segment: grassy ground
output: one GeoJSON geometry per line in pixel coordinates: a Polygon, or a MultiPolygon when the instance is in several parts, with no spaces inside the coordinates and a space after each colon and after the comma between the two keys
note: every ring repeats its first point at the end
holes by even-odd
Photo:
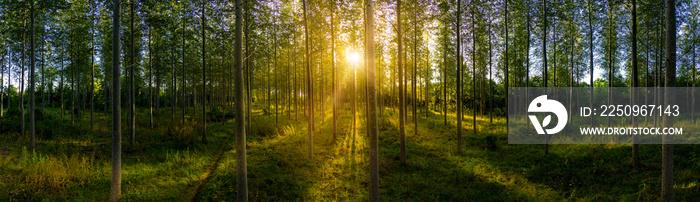
{"type": "MultiPolygon", "coordinates": [[[[630,161],[631,145],[551,145],[549,155],[543,155],[544,145],[507,145],[505,119],[496,118],[491,125],[487,116],[477,118],[477,133],[473,134],[471,117],[465,117],[463,154],[456,154],[455,114],[448,114],[448,125],[444,125],[442,115],[431,112],[427,119],[420,113],[417,133],[412,122],[407,124],[408,165],[399,164],[399,150],[397,112],[387,108],[380,120],[380,161],[381,199],[388,201],[460,201],[471,200],[500,201],[565,200],[607,200],[614,201],[659,200],[661,160],[660,145],[640,145],[641,168],[633,169],[630,161]]],[[[368,200],[368,156],[363,109],[358,107],[357,132],[352,133],[350,108],[344,107],[338,121],[338,139],[333,142],[331,113],[328,109],[324,115],[318,115],[314,133],[314,160],[307,158],[307,132],[305,118],[301,112],[295,121],[295,114],[282,113],[276,125],[274,114],[264,116],[262,111],[256,111],[248,137],[248,167],[249,195],[252,201],[363,201],[368,200]]],[[[129,146],[126,120],[122,129],[124,135],[123,174],[123,199],[129,201],[176,200],[233,201],[236,195],[235,156],[233,130],[233,122],[209,122],[208,144],[200,144],[199,117],[188,117],[188,124],[170,123],[170,109],[164,109],[156,120],[155,130],[149,129],[146,111],[138,112],[137,146],[129,146]]],[[[95,130],[89,130],[89,116],[83,116],[74,125],[70,125],[70,117],[59,118],[52,131],[60,130],[50,136],[40,135],[36,153],[20,147],[27,144],[27,138],[15,132],[3,132],[0,139],[0,201],[23,200],[79,200],[98,201],[108,199],[110,170],[109,119],[98,113],[95,130]]],[[[695,200],[700,197],[700,149],[695,145],[675,145],[675,191],[677,200],[695,200]]],[[[49,110],[46,114],[58,114],[56,110],[49,110]]]]}

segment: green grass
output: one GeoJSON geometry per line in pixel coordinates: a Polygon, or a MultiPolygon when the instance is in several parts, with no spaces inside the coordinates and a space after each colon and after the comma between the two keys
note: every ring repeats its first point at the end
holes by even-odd
{"type": "MultiPolygon", "coordinates": [[[[457,154],[455,119],[454,114],[448,114],[448,125],[444,125],[443,116],[432,111],[427,119],[419,111],[418,130],[415,134],[411,114],[406,125],[408,164],[403,166],[399,161],[399,142],[397,112],[387,107],[380,121],[380,197],[386,201],[533,201],[552,200],[615,201],[660,200],[661,145],[640,145],[641,167],[633,170],[631,160],[631,145],[550,145],[550,154],[544,155],[544,145],[508,145],[504,118],[495,118],[492,125],[487,117],[477,117],[477,134],[472,133],[472,116],[465,116],[463,130],[463,154],[457,154]]],[[[327,108],[324,116],[316,115],[317,124],[314,133],[314,159],[307,157],[307,122],[301,111],[296,121],[294,114],[281,113],[277,125],[274,114],[265,116],[261,110],[255,110],[247,140],[247,155],[249,196],[252,201],[368,201],[368,155],[363,108],[357,110],[357,132],[353,135],[351,114],[348,106],[343,106],[338,121],[338,139],[333,142],[331,110],[327,108]]],[[[223,143],[233,132],[233,122],[209,122],[209,144],[200,143],[199,117],[187,117],[188,123],[181,125],[177,115],[175,123],[170,123],[170,109],[164,109],[156,120],[156,128],[149,129],[147,111],[138,112],[137,146],[129,146],[126,119],[123,128],[123,197],[125,201],[191,200],[200,184],[202,188],[196,199],[202,201],[234,201],[236,194],[235,136],[230,137],[216,169],[209,173],[223,143]],[[209,180],[201,184],[208,175],[209,180]]],[[[23,200],[78,200],[97,201],[106,200],[109,194],[110,154],[109,142],[110,136],[109,118],[98,113],[95,130],[89,131],[89,116],[85,115],[72,127],[67,116],[62,121],[61,131],[49,138],[40,138],[36,152],[27,151],[20,145],[26,145],[27,138],[15,132],[0,135],[0,201],[23,200]]],[[[676,199],[683,201],[700,199],[700,149],[695,145],[675,145],[674,179],[676,199]]],[[[54,109],[46,114],[57,114],[54,109]]]]}
{"type": "MultiPolygon", "coordinates": [[[[90,131],[89,111],[84,113],[72,126],[70,122],[70,115],[66,114],[63,119],[59,119],[59,110],[47,109],[47,115],[60,120],[61,125],[54,126],[57,133],[49,138],[44,134],[38,133],[37,149],[33,152],[27,150],[28,155],[24,155],[29,137],[16,132],[11,132],[0,135],[0,201],[22,200],[54,200],[103,201],[108,199],[110,186],[111,163],[111,119],[102,112],[95,112],[95,128],[90,131]],[[36,156],[43,160],[34,160],[25,156],[36,156]]],[[[200,123],[187,116],[187,124],[181,125],[178,118],[175,123],[170,123],[170,111],[164,109],[156,120],[154,129],[149,128],[147,111],[141,109],[137,113],[136,146],[129,145],[129,134],[126,116],[122,116],[122,175],[123,197],[125,201],[181,200],[185,198],[191,198],[195,193],[189,190],[198,185],[224,140],[232,133],[231,123],[209,123],[208,144],[201,144],[200,123]]],[[[37,128],[44,124],[38,120],[37,128]]]]}

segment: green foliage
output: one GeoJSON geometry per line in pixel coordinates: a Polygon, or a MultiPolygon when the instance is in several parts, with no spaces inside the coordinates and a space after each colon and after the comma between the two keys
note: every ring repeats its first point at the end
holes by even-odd
{"type": "Polygon", "coordinates": [[[253,136],[269,137],[277,134],[278,132],[278,127],[275,123],[274,119],[269,119],[271,118],[260,116],[262,117],[256,117],[254,121],[250,123],[251,127],[250,131],[248,131],[248,135],[253,136]]]}
{"type": "Polygon", "coordinates": [[[233,110],[228,109],[225,107],[214,107],[211,111],[207,113],[207,120],[212,122],[216,121],[220,121],[223,119],[231,119],[235,118],[235,114],[231,111],[233,110]],[[225,111],[222,110],[227,110],[225,111]]]}

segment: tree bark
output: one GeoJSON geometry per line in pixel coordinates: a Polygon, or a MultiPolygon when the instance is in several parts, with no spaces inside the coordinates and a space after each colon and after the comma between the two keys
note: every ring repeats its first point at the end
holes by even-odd
{"type": "MultiPolygon", "coordinates": [[[[331,2],[331,22],[330,20],[331,26],[331,37],[332,57],[331,61],[332,65],[332,102],[333,112],[332,110],[333,116],[333,142],[335,143],[337,139],[337,97],[336,74],[336,61],[335,55],[336,57],[335,36],[335,26],[334,22],[335,18],[335,4],[331,2]]],[[[366,2],[367,9],[372,8],[371,6],[372,0],[366,2]]],[[[372,26],[369,23],[368,26],[372,26]]],[[[370,10],[366,12],[371,12],[370,10]]]]}
{"type": "MultiPolygon", "coordinates": [[[[632,86],[633,90],[631,91],[632,95],[632,101],[631,105],[634,106],[636,102],[638,92],[635,87],[639,87],[638,78],[638,69],[637,46],[637,21],[636,4],[636,0],[632,0],[632,33],[632,41],[631,39],[632,45],[632,59],[632,67],[631,71],[632,77],[631,82],[632,80],[632,86]]],[[[632,156],[634,168],[639,168],[639,150],[637,142],[638,142],[638,137],[633,135],[632,156]]],[[[637,127],[638,125],[637,117],[632,115],[632,121],[633,127],[637,127]]]]}
{"type": "MultiPolygon", "coordinates": [[[[508,115],[509,109],[508,101],[509,91],[509,52],[508,50],[509,46],[508,21],[508,1],[506,0],[504,1],[505,11],[505,43],[505,73],[504,71],[505,77],[505,99],[506,103],[505,107],[506,121],[506,125],[510,124],[509,123],[508,115]]],[[[508,127],[506,127],[506,134],[508,131],[508,127]]],[[[545,1],[547,0],[542,0],[545,1]]]]}
{"type": "Polygon", "coordinates": [[[312,74],[310,64],[309,36],[308,25],[307,13],[306,0],[302,0],[303,11],[303,15],[305,38],[305,58],[306,62],[307,82],[306,90],[308,95],[305,95],[306,102],[308,103],[308,107],[307,107],[309,115],[308,116],[308,123],[307,127],[308,137],[308,155],[309,159],[313,159],[313,123],[314,119],[313,106],[313,97],[312,80],[311,78],[312,74]]]}
{"type": "MultiPolygon", "coordinates": [[[[94,91],[95,87],[94,82],[95,72],[94,74],[95,62],[94,64],[95,58],[95,29],[94,20],[96,17],[94,13],[94,10],[92,10],[93,14],[92,27],[92,38],[91,36],[92,49],[91,54],[92,52],[91,63],[91,89],[89,94],[90,96],[90,106],[91,110],[90,115],[90,129],[92,130],[94,127],[94,91]]],[[[93,3],[93,9],[95,9],[94,0],[93,3]]]]}
{"type": "MultiPolygon", "coordinates": [[[[490,94],[489,98],[490,102],[489,107],[489,115],[490,123],[492,126],[493,122],[493,101],[494,95],[492,85],[493,80],[492,78],[493,74],[492,69],[492,53],[491,30],[491,26],[489,22],[488,32],[489,56],[488,62],[489,64],[489,94],[490,94]]],[[[529,36],[530,38],[529,29],[529,6],[528,7],[528,18],[527,16],[528,22],[527,26],[528,32],[527,37],[528,39],[526,51],[528,51],[526,59],[527,67],[527,72],[526,77],[527,87],[529,87],[529,36]]],[[[526,91],[526,96],[527,94],[527,89],[526,91]]],[[[528,5],[529,5],[529,1],[528,0],[528,5]]]]}
{"type": "Polygon", "coordinates": [[[401,0],[397,0],[397,21],[398,27],[397,31],[398,43],[398,52],[397,56],[398,60],[398,65],[397,65],[399,77],[399,107],[400,111],[399,115],[400,129],[400,160],[401,164],[406,164],[406,152],[405,121],[406,117],[405,98],[405,94],[404,71],[402,57],[402,39],[401,12],[401,0]]]}
{"type": "Polygon", "coordinates": [[[121,196],[121,130],[120,81],[120,45],[119,41],[120,37],[120,0],[114,0],[113,5],[113,13],[112,58],[112,136],[112,156],[111,163],[112,167],[111,172],[111,183],[110,196],[109,200],[115,202],[120,200],[121,196]]]}
{"type": "MultiPolygon", "coordinates": [[[[592,0],[589,0],[588,3],[589,8],[588,12],[589,32],[589,60],[590,78],[590,103],[589,107],[593,110],[593,105],[594,75],[593,54],[593,29],[592,18],[593,12],[592,8],[591,3],[592,0]]],[[[594,121],[593,116],[591,116],[590,120],[590,124],[592,128],[593,127],[594,121]]]]}
{"type": "MultiPolygon", "coordinates": [[[[670,91],[670,89],[676,86],[676,15],[675,0],[666,0],[665,3],[666,29],[666,50],[665,54],[666,66],[665,79],[664,104],[667,106],[674,103],[675,97],[670,91]]],[[[661,138],[663,139],[662,150],[662,180],[661,201],[674,201],[673,180],[673,135],[665,135],[661,138]]],[[[673,117],[668,115],[663,115],[663,127],[673,127],[674,121],[673,117]]]]}
{"type": "MultiPolygon", "coordinates": [[[[182,97],[181,95],[182,103],[182,104],[181,124],[185,125],[185,115],[187,106],[186,95],[187,97],[186,85],[186,81],[185,62],[186,58],[185,51],[186,50],[185,43],[186,38],[185,37],[185,21],[184,16],[181,20],[182,38],[182,70],[181,68],[182,74],[182,87],[181,85],[182,93],[182,97]]],[[[150,38],[149,41],[150,43],[150,38]]]]}
{"type": "Polygon", "coordinates": [[[236,159],[237,193],[237,201],[248,201],[247,176],[246,151],[246,142],[245,119],[243,99],[244,93],[243,79],[242,46],[242,4],[241,0],[236,0],[235,13],[236,17],[235,24],[235,42],[234,42],[235,82],[234,97],[236,129],[236,159]]]}
{"type": "Polygon", "coordinates": [[[149,54],[149,81],[148,85],[149,93],[149,120],[150,128],[153,128],[153,99],[152,82],[153,72],[152,65],[153,67],[152,58],[153,52],[151,48],[152,38],[151,33],[151,29],[149,28],[149,40],[148,44],[149,54]]]}
{"type": "Polygon", "coordinates": [[[375,202],[379,202],[379,188],[378,149],[377,99],[376,94],[376,87],[375,82],[376,78],[375,69],[375,52],[374,39],[374,6],[372,0],[365,0],[366,9],[365,10],[366,22],[367,20],[365,31],[365,54],[368,97],[367,107],[368,109],[367,124],[369,141],[370,153],[369,165],[370,169],[370,201],[375,202]]]}
{"type": "Polygon", "coordinates": [[[202,71],[203,69],[202,78],[202,93],[203,97],[202,112],[202,142],[205,143],[207,142],[206,138],[206,134],[207,130],[206,123],[207,119],[206,114],[206,107],[207,103],[206,94],[206,47],[205,24],[205,19],[206,21],[205,13],[205,9],[204,2],[202,2],[201,17],[201,24],[202,46],[202,71]]]}
{"type": "Polygon", "coordinates": [[[414,56],[413,63],[414,63],[412,83],[412,106],[413,110],[412,114],[413,116],[414,134],[416,136],[418,135],[417,112],[417,90],[416,92],[417,86],[417,72],[418,48],[417,50],[418,44],[418,38],[417,40],[418,30],[417,24],[418,18],[417,8],[414,8],[414,18],[415,16],[414,23],[414,40],[413,49],[414,47],[413,56],[414,56]]]}
{"type": "MultiPolygon", "coordinates": [[[[546,10],[547,12],[546,5],[546,0],[543,0],[543,40],[542,38],[543,43],[543,47],[542,51],[543,55],[543,70],[544,68],[543,77],[543,81],[545,89],[545,93],[546,92],[547,84],[547,79],[548,75],[547,70],[547,47],[546,49],[547,41],[547,15],[546,10]]],[[[549,147],[548,142],[549,138],[547,134],[545,134],[545,141],[546,141],[544,154],[548,154],[549,152],[549,147]]]]}
{"type": "Polygon", "coordinates": [[[30,28],[31,32],[30,43],[30,135],[31,133],[30,149],[35,149],[35,137],[36,133],[35,126],[35,85],[35,58],[34,41],[35,37],[34,16],[34,0],[30,0],[30,28]]]}
{"type": "Polygon", "coordinates": [[[457,26],[456,24],[457,30],[456,34],[457,36],[456,48],[457,60],[457,70],[456,75],[457,79],[456,86],[456,91],[457,100],[456,98],[457,106],[456,112],[457,124],[457,153],[460,154],[462,153],[462,83],[461,79],[462,75],[462,71],[461,67],[462,63],[461,42],[461,34],[460,30],[461,26],[461,0],[458,0],[457,15],[457,26]]]}
{"type": "Polygon", "coordinates": [[[130,127],[130,142],[131,146],[135,146],[135,104],[135,56],[134,39],[135,41],[134,32],[134,17],[135,19],[134,5],[136,2],[136,0],[132,0],[130,3],[130,10],[131,14],[130,25],[130,65],[129,63],[130,69],[130,127]]]}
{"type": "Polygon", "coordinates": [[[473,80],[472,81],[472,93],[473,93],[472,97],[472,101],[473,109],[472,108],[473,116],[473,134],[475,135],[477,134],[476,127],[476,118],[477,114],[476,113],[477,109],[476,96],[477,95],[476,90],[477,77],[476,70],[476,34],[475,23],[476,25],[475,18],[474,6],[472,3],[472,31],[472,45],[473,43],[472,50],[472,67],[473,71],[472,76],[473,80]]]}

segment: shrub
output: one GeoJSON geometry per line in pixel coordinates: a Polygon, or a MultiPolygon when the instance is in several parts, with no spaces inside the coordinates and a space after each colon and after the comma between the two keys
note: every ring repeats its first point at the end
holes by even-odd
{"type": "Polygon", "coordinates": [[[163,129],[166,130],[161,133],[165,135],[166,139],[171,140],[182,142],[190,142],[194,141],[195,131],[197,127],[194,122],[187,122],[184,124],[179,123],[181,122],[171,122],[163,129]]]}
{"type": "Polygon", "coordinates": [[[276,125],[275,125],[274,121],[264,120],[263,120],[261,116],[259,119],[251,122],[251,129],[250,134],[257,136],[261,136],[265,137],[270,136],[276,134],[278,130],[276,125]]]}

